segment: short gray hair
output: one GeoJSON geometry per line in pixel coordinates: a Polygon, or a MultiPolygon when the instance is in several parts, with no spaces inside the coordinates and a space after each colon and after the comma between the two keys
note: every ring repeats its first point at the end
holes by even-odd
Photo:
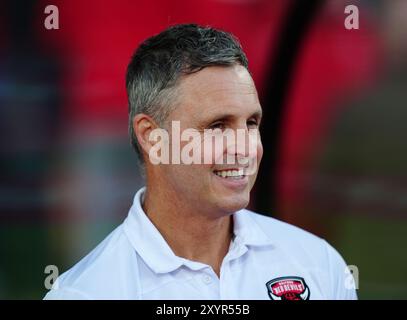
{"type": "Polygon", "coordinates": [[[209,27],[204,27],[193,24],[181,24],[170,27],[157,35],[146,39],[134,53],[127,68],[126,81],[129,109],[129,131],[131,142],[137,153],[141,164],[143,164],[142,152],[134,132],[133,121],[135,115],[143,113],[152,117],[157,124],[162,125],[172,109],[177,94],[176,89],[177,82],[181,75],[197,72],[208,66],[227,66],[239,64],[248,69],[248,61],[238,40],[230,33],[209,27]]]}

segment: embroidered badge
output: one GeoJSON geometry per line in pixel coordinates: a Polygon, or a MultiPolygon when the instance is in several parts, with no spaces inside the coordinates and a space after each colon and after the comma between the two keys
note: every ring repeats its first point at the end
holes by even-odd
{"type": "Polygon", "coordinates": [[[309,300],[310,295],[310,291],[303,278],[299,277],[293,277],[290,276],[286,277],[282,277],[270,280],[266,284],[270,298],[273,300],[309,300]]]}

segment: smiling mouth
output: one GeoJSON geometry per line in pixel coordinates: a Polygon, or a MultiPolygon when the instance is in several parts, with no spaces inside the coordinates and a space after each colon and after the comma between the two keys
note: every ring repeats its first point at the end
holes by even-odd
{"type": "Polygon", "coordinates": [[[237,169],[233,169],[221,170],[216,170],[215,169],[214,174],[222,178],[226,179],[235,180],[239,180],[244,178],[245,177],[244,170],[241,168],[237,169]]]}

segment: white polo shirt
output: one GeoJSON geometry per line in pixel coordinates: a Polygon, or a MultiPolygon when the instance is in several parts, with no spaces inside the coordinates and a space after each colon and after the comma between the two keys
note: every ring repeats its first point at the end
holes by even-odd
{"type": "Polygon", "coordinates": [[[90,253],[72,268],[59,277],[52,290],[47,293],[44,299],[231,299],[264,299],[268,300],[295,299],[357,299],[355,290],[349,285],[353,280],[347,272],[345,263],[339,254],[324,240],[294,226],[244,209],[233,214],[234,224],[234,238],[222,263],[219,278],[209,265],[176,256],[162,236],[143,211],[141,201],[145,188],[141,188],[135,196],[134,202],[125,221],[90,253]]]}

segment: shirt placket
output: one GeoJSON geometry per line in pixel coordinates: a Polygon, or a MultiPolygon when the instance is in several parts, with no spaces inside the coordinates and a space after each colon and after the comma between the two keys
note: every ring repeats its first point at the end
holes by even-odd
{"type": "Polygon", "coordinates": [[[236,298],[236,293],[233,288],[237,285],[236,284],[240,279],[234,279],[232,271],[230,262],[234,260],[238,259],[246,253],[248,249],[242,242],[240,238],[235,238],[230,249],[228,253],[225,257],[222,263],[220,272],[219,287],[219,299],[223,300],[234,299],[236,298]]]}

